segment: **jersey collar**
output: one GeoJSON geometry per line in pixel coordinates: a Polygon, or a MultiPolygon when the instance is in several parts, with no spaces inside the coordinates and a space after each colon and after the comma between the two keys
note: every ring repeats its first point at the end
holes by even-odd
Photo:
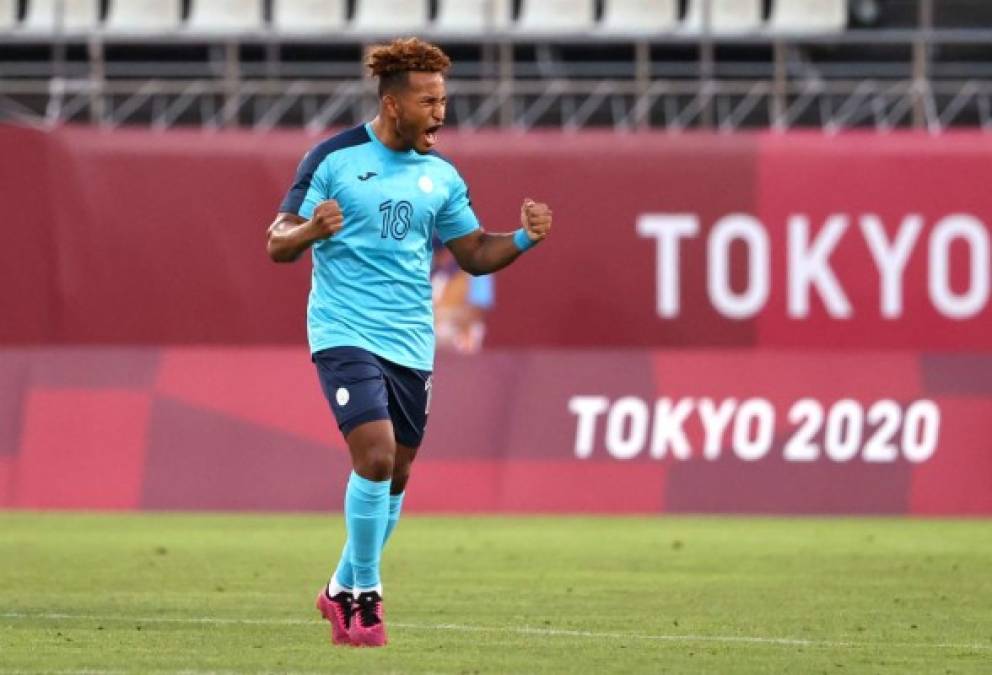
{"type": "Polygon", "coordinates": [[[397,151],[385,145],[376,135],[373,129],[371,122],[367,122],[364,126],[374,146],[375,146],[382,151],[396,158],[407,158],[417,154],[415,150],[411,149],[407,151],[397,151]]]}

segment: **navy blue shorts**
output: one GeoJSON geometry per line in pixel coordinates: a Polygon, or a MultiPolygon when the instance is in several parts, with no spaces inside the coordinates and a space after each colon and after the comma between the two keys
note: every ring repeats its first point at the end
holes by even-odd
{"type": "Polygon", "coordinates": [[[329,402],[342,434],[346,436],[357,426],[370,421],[388,419],[393,423],[395,440],[401,444],[413,448],[419,447],[423,439],[429,410],[433,373],[401,366],[358,347],[334,347],[316,352],[312,357],[317,369],[322,389],[329,402]]]}

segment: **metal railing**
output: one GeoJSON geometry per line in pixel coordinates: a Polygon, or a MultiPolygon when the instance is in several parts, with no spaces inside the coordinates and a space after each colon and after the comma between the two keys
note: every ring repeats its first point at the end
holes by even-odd
{"type": "MultiPolygon", "coordinates": [[[[460,62],[449,81],[449,120],[463,130],[493,127],[524,130],[537,126],[557,126],[568,131],[592,126],[612,128],[618,132],[654,128],[676,133],[697,127],[729,132],[742,129],[814,127],[832,133],[857,126],[884,131],[909,127],[939,133],[953,126],[974,126],[992,132],[992,57],[954,61],[934,60],[935,50],[992,45],[992,30],[933,29],[933,0],[920,0],[918,27],[898,30],[852,30],[826,35],[755,33],[732,35],[696,34],[581,35],[493,33],[485,36],[427,35],[454,49],[470,49],[474,55],[460,62]],[[890,50],[883,59],[832,59],[821,54],[833,50],[856,55],[863,49],[890,50]],[[568,59],[568,50],[583,52],[592,47],[626,56],[606,60],[568,59]],[[656,53],[660,50],[677,50],[677,56],[656,53]],[[521,57],[522,49],[533,50],[533,56],[521,57]]],[[[0,36],[0,108],[0,117],[43,127],[84,120],[107,128],[142,123],[157,129],[193,124],[209,130],[240,124],[262,132],[280,126],[303,126],[314,133],[367,118],[377,105],[373,85],[361,75],[359,58],[337,58],[323,64],[283,58],[283,50],[313,44],[314,39],[270,33],[248,33],[208,37],[182,34],[149,37],[112,36],[96,31],[80,35],[0,36]],[[205,50],[206,58],[163,61],[108,57],[108,50],[144,49],[150,42],[175,52],[205,50]],[[47,50],[43,57],[18,57],[18,50],[47,50]]],[[[357,55],[362,44],[388,35],[321,37],[321,47],[353,47],[357,55]]]]}

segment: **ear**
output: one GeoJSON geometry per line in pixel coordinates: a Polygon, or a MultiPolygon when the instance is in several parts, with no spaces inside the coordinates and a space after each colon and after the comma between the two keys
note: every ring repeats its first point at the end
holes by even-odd
{"type": "Polygon", "coordinates": [[[395,95],[391,93],[383,94],[382,101],[382,106],[390,115],[394,117],[398,116],[398,102],[395,95]]]}

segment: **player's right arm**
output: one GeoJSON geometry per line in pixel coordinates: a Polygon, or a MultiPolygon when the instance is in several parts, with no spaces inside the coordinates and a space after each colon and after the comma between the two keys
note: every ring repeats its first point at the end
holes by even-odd
{"type": "Polygon", "coordinates": [[[343,225],[343,215],[339,205],[332,197],[332,169],[328,158],[331,147],[325,143],[314,148],[304,156],[298,167],[294,180],[280,206],[279,212],[267,231],[267,253],[274,262],[293,262],[312,245],[333,236],[343,225]]]}
{"type": "Polygon", "coordinates": [[[280,212],[267,230],[267,253],[274,262],[293,262],[305,251],[316,242],[332,237],[343,228],[343,215],[337,202],[332,199],[320,203],[315,206],[311,218],[308,220],[294,213],[280,212]]]}

